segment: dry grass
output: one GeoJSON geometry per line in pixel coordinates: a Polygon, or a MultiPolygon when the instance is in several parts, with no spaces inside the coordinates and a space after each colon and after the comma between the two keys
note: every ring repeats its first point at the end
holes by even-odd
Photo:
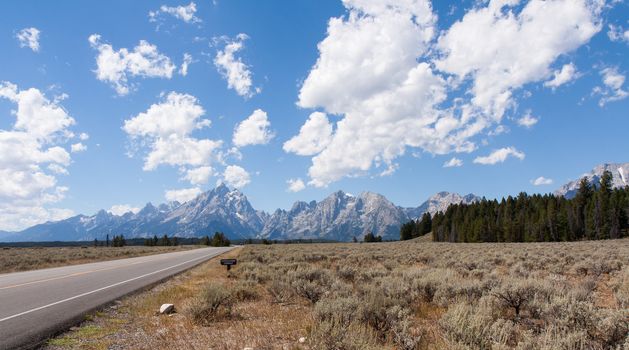
{"type": "Polygon", "coordinates": [[[239,258],[239,263],[229,276],[216,261],[211,261],[146,293],[125,299],[118,307],[85,323],[83,327],[51,341],[49,348],[203,349],[381,349],[629,349],[629,239],[612,241],[527,244],[465,244],[431,243],[418,241],[374,244],[336,244],[249,246],[228,254],[239,258]],[[170,316],[159,316],[154,313],[165,302],[174,302],[179,312],[170,316]],[[94,334],[87,336],[79,334],[86,327],[94,334]],[[306,343],[298,343],[299,337],[307,337],[306,343]]]}
{"type": "Polygon", "coordinates": [[[192,249],[198,246],[144,247],[146,246],[128,246],[126,247],[46,247],[24,248],[0,248],[0,273],[6,273],[78,264],[109,260],[142,256],[170,252],[192,249]]]}

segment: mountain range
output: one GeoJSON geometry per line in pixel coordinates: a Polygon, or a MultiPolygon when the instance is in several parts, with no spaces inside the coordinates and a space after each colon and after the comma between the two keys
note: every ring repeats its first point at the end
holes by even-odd
{"type": "Polygon", "coordinates": [[[122,234],[129,238],[149,237],[166,234],[182,237],[194,237],[210,235],[217,231],[224,232],[230,239],[258,238],[275,239],[320,239],[348,241],[355,237],[359,239],[370,232],[388,239],[398,239],[400,224],[417,218],[427,211],[432,214],[454,203],[469,203],[481,199],[471,194],[466,196],[445,192],[438,193],[418,207],[406,208],[395,205],[382,195],[370,192],[364,192],[356,196],[340,191],[335,192],[320,202],[296,202],[289,211],[280,209],[271,214],[253,209],[245,194],[222,184],[212,190],[208,191],[185,203],[172,202],[155,206],[149,203],[137,213],[129,212],[118,216],[102,209],[93,216],[79,215],[64,220],[39,224],[16,233],[5,233],[0,237],[1,241],[74,241],[104,239],[106,235],[122,234]]]}
{"type": "MultiPolygon", "coordinates": [[[[360,240],[368,231],[387,239],[398,239],[400,225],[427,212],[433,214],[439,211],[445,211],[449,205],[456,203],[471,203],[481,198],[472,194],[464,196],[455,193],[439,192],[417,207],[406,208],[395,205],[383,195],[371,192],[364,192],[356,196],[342,191],[336,191],[320,202],[314,201],[308,202],[298,201],[288,210],[278,209],[271,214],[254,209],[244,194],[222,184],[185,203],[172,202],[155,206],[149,203],[137,213],[129,212],[119,216],[103,210],[91,216],[79,215],[63,220],[36,225],[19,232],[0,232],[0,241],[74,241],[102,239],[107,235],[123,234],[128,238],[150,237],[165,234],[183,237],[196,237],[210,235],[217,231],[224,232],[230,239],[256,238],[277,239],[324,239],[340,241],[350,241],[355,237],[360,240]]],[[[629,163],[601,164],[585,175],[594,184],[598,183],[604,171],[611,171],[613,187],[623,187],[629,185],[629,163]]],[[[571,198],[575,195],[580,179],[576,179],[560,187],[554,194],[571,198]]]]}

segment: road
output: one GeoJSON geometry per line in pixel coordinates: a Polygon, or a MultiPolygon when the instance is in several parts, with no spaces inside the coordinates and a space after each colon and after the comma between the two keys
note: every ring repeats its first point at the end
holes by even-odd
{"type": "Polygon", "coordinates": [[[6,274],[0,274],[0,349],[31,348],[52,335],[81,321],[85,314],[132,292],[160,281],[227,251],[232,248],[202,248],[185,251],[78,265],[6,274]]]}

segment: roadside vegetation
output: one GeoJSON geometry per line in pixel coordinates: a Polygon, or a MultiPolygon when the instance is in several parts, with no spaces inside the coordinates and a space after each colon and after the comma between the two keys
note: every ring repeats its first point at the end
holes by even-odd
{"type": "MultiPolygon", "coordinates": [[[[370,244],[257,245],[230,252],[228,257],[238,257],[238,264],[228,273],[215,259],[147,293],[123,300],[118,308],[86,322],[84,326],[100,329],[97,337],[81,337],[78,348],[105,348],[115,344],[121,348],[148,349],[184,348],[240,349],[247,347],[258,349],[624,349],[629,349],[629,239],[563,243],[509,243],[457,244],[418,241],[370,244]],[[155,314],[161,303],[174,303],[177,313],[168,316],[155,314]]],[[[61,344],[74,338],[71,332],[50,342],[50,349],[64,348],[61,344]]]]}
{"type": "Polygon", "coordinates": [[[117,239],[111,242],[121,246],[111,247],[92,246],[74,247],[6,247],[0,248],[0,273],[6,273],[79,264],[125,258],[135,257],[170,252],[192,249],[200,246],[166,246],[162,247],[126,246],[123,245],[124,237],[119,240],[117,239]]]}

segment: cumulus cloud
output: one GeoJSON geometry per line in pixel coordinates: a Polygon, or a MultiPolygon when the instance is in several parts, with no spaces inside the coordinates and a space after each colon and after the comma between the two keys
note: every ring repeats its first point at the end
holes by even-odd
{"type": "Polygon", "coordinates": [[[17,230],[50,220],[64,218],[73,214],[71,210],[49,207],[54,203],[61,201],[69,188],[59,185],[55,175],[68,173],[67,168],[71,161],[70,155],[64,147],[73,133],[69,129],[75,122],[61,105],[59,100],[49,100],[40,90],[33,88],[21,90],[14,84],[7,82],[0,82],[0,98],[16,104],[16,109],[12,111],[15,121],[9,130],[0,129],[0,230],[17,230]]]}
{"type": "Polygon", "coordinates": [[[463,165],[463,161],[462,160],[455,157],[452,158],[443,164],[444,169],[445,168],[456,167],[460,167],[463,165]]]}
{"type": "Polygon", "coordinates": [[[233,142],[235,146],[240,147],[251,145],[260,145],[269,143],[274,136],[274,134],[270,129],[270,122],[268,119],[266,112],[260,109],[256,109],[248,118],[236,125],[233,135],[233,142]]]}
{"type": "Polygon", "coordinates": [[[609,29],[607,33],[608,36],[611,41],[616,41],[614,42],[623,41],[629,44],[629,30],[624,30],[622,27],[613,25],[609,25],[609,29]]]}
{"type": "Polygon", "coordinates": [[[189,65],[194,62],[191,55],[187,53],[184,53],[184,56],[182,64],[180,67],[179,72],[179,74],[183,76],[187,76],[188,70],[189,65]]]}
{"type": "Polygon", "coordinates": [[[598,86],[593,89],[593,95],[600,95],[599,106],[603,107],[605,105],[610,102],[618,101],[626,98],[629,96],[629,92],[623,88],[624,83],[626,78],[624,74],[619,73],[617,67],[608,67],[601,70],[600,72],[604,86],[598,86]]]}
{"type": "Polygon", "coordinates": [[[480,156],[475,158],[473,162],[477,164],[488,165],[493,165],[498,163],[502,163],[508,159],[506,158],[513,157],[522,160],[525,158],[525,154],[519,151],[513,147],[507,147],[492,151],[488,156],[480,156]]]}
{"type": "Polygon", "coordinates": [[[195,2],[190,2],[187,6],[182,6],[184,5],[173,7],[162,5],[159,10],[151,11],[149,13],[149,22],[158,22],[161,14],[166,14],[188,23],[199,23],[203,21],[200,18],[196,17],[196,12],[197,10],[195,2]]]}
{"type": "Polygon", "coordinates": [[[300,89],[298,103],[299,107],[317,109],[340,117],[336,123],[331,123],[319,115],[316,125],[310,117],[297,135],[284,144],[284,151],[313,157],[308,172],[312,186],[325,186],[344,177],[369,174],[374,167],[385,173],[396,168],[395,159],[405,154],[409,147],[435,154],[471,152],[477,148],[477,138],[483,134],[507,130],[501,123],[505,114],[515,109],[516,103],[513,92],[529,83],[542,83],[551,79],[554,73],[551,68],[557,59],[581,46],[600,30],[600,8],[585,0],[533,0],[523,5],[497,0],[480,2],[449,28],[439,32],[430,2],[426,0],[386,1],[345,0],[347,15],[329,19],[326,37],[318,44],[319,56],[300,89]],[[557,22],[555,13],[562,13],[562,20],[557,22]],[[311,136],[318,131],[324,138],[311,136]]]}
{"type": "Polygon", "coordinates": [[[201,189],[197,187],[191,187],[193,188],[188,188],[176,190],[167,190],[165,193],[165,197],[168,202],[176,201],[180,203],[184,203],[191,200],[195,198],[202,193],[201,189]]]}
{"type": "Polygon", "coordinates": [[[317,112],[313,112],[309,117],[305,124],[301,126],[299,134],[284,143],[283,148],[286,152],[294,153],[298,155],[307,156],[313,155],[318,153],[325,149],[332,140],[333,130],[333,126],[329,121],[325,113],[317,112]]]}
{"type": "Polygon", "coordinates": [[[559,70],[555,70],[553,73],[553,78],[545,82],[543,86],[549,87],[554,89],[560,86],[576,79],[579,77],[579,73],[577,71],[576,66],[572,63],[566,64],[559,70]]]}
{"type": "Polygon", "coordinates": [[[40,47],[39,38],[41,32],[37,28],[32,27],[28,28],[25,28],[19,31],[16,35],[18,41],[21,48],[27,47],[35,52],[39,52],[40,47]]]}
{"type": "Polygon", "coordinates": [[[531,180],[531,183],[535,186],[549,185],[553,184],[553,180],[542,176],[539,177],[533,180],[531,180]]]}
{"type": "Polygon", "coordinates": [[[135,214],[136,213],[140,211],[140,208],[131,206],[132,205],[126,204],[122,204],[118,205],[114,205],[107,211],[114,215],[121,216],[125,214],[130,212],[135,214]]]}
{"type": "Polygon", "coordinates": [[[237,94],[248,99],[262,90],[253,87],[252,74],[248,65],[244,63],[240,57],[237,57],[238,52],[244,48],[244,41],[250,37],[242,33],[237,35],[235,39],[223,38],[214,41],[226,43],[223,49],[218,51],[214,59],[214,63],[218,71],[228,83],[228,88],[235,90],[237,94]]]}
{"type": "Polygon", "coordinates": [[[516,121],[518,125],[526,128],[530,128],[536,124],[538,123],[539,119],[531,115],[531,111],[527,111],[527,113],[522,117],[516,120],[516,121]]]}
{"type": "Polygon", "coordinates": [[[205,111],[194,96],[171,92],[165,96],[161,102],[151,105],[147,110],[124,122],[123,130],[130,136],[132,141],[137,141],[139,145],[148,148],[148,154],[146,155],[143,170],[148,171],[153,170],[162,165],[180,166],[186,174],[185,178],[193,183],[199,181],[199,175],[191,168],[196,168],[199,173],[207,170],[198,170],[198,168],[208,166],[214,161],[218,160],[220,156],[218,152],[222,145],[222,141],[218,140],[200,139],[191,136],[192,132],[210,125],[210,120],[200,118],[205,114],[205,111]],[[191,170],[193,175],[188,175],[191,170]]]}
{"type": "Polygon", "coordinates": [[[301,191],[306,188],[305,184],[302,179],[298,178],[296,179],[291,179],[287,180],[288,187],[288,191],[293,193],[301,191]]]}
{"type": "Polygon", "coordinates": [[[459,127],[459,119],[435,109],[446,97],[446,81],[434,73],[429,63],[418,62],[417,58],[428,52],[430,41],[434,37],[436,19],[428,1],[385,1],[377,4],[363,1],[345,1],[349,13],[347,17],[332,18],[328,23],[327,37],[318,45],[319,57],[300,90],[298,105],[305,108],[322,108],[328,113],[342,115],[333,133],[325,115],[312,115],[296,137],[285,143],[284,150],[304,155],[314,155],[309,171],[310,183],[316,186],[324,186],[345,176],[365,173],[373,166],[394,169],[393,160],[403,154],[406,146],[419,147],[438,153],[444,153],[453,149],[469,149],[469,145],[446,135],[459,127]],[[320,141],[311,135],[317,131],[325,137],[320,141]]]}
{"type": "Polygon", "coordinates": [[[86,146],[82,143],[76,143],[71,145],[71,152],[74,153],[83,152],[87,150],[87,146],[86,146]]]}
{"type": "Polygon", "coordinates": [[[226,167],[223,176],[224,181],[230,186],[237,188],[241,188],[245,186],[250,183],[250,176],[248,172],[243,168],[239,166],[235,165],[230,165],[226,167]]]}
{"type": "Polygon", "coordinates": [[[192,185],[199,185],[206,184],[210,177],[214,175],[214,168],[207,166],[200,167],[187,170],[184,179],[189,181],[192,185]]]}
{"type": "Polygon", "coordinates": [[[88,39],[92,48],[98,51],[98,55],[96,58],[97,67],[95,71],[98,80],[109,83],[116,91],[120,96],[128,94],[135,86],[129,82],[129,77],[153,77],[166,78],[170,79],[176,67],[168,57],[158,51],[157,47],[142,39],[137,46],[131,51],[125,48],[115,51],[111,45],[101,41],[101,36],[97,34],[92,34],[88,39]]]}
{"type": "Polygon", "coordinates": [[[512,96],[514,90],[528,83],[547,79],[552,74],[550,67],[559,56],[572,51],[586,43],[601,29],[600,12],[600,4],[584,0],[557,0],[551,1],[531,0],[517,12],[517,8],[522,5],[517,1],[492,0],[485,6],[470,10],[462,19],[451,26],[438,42],[438,48],[446,55],[435,62],[439,69],[456,76],[460,79],[472,78],[472,105],[495,119],[500,119],[508,108],[514,104],[512,96]],[[562,20],[557,20],[556,13],[562,13],[562,20]]]}

